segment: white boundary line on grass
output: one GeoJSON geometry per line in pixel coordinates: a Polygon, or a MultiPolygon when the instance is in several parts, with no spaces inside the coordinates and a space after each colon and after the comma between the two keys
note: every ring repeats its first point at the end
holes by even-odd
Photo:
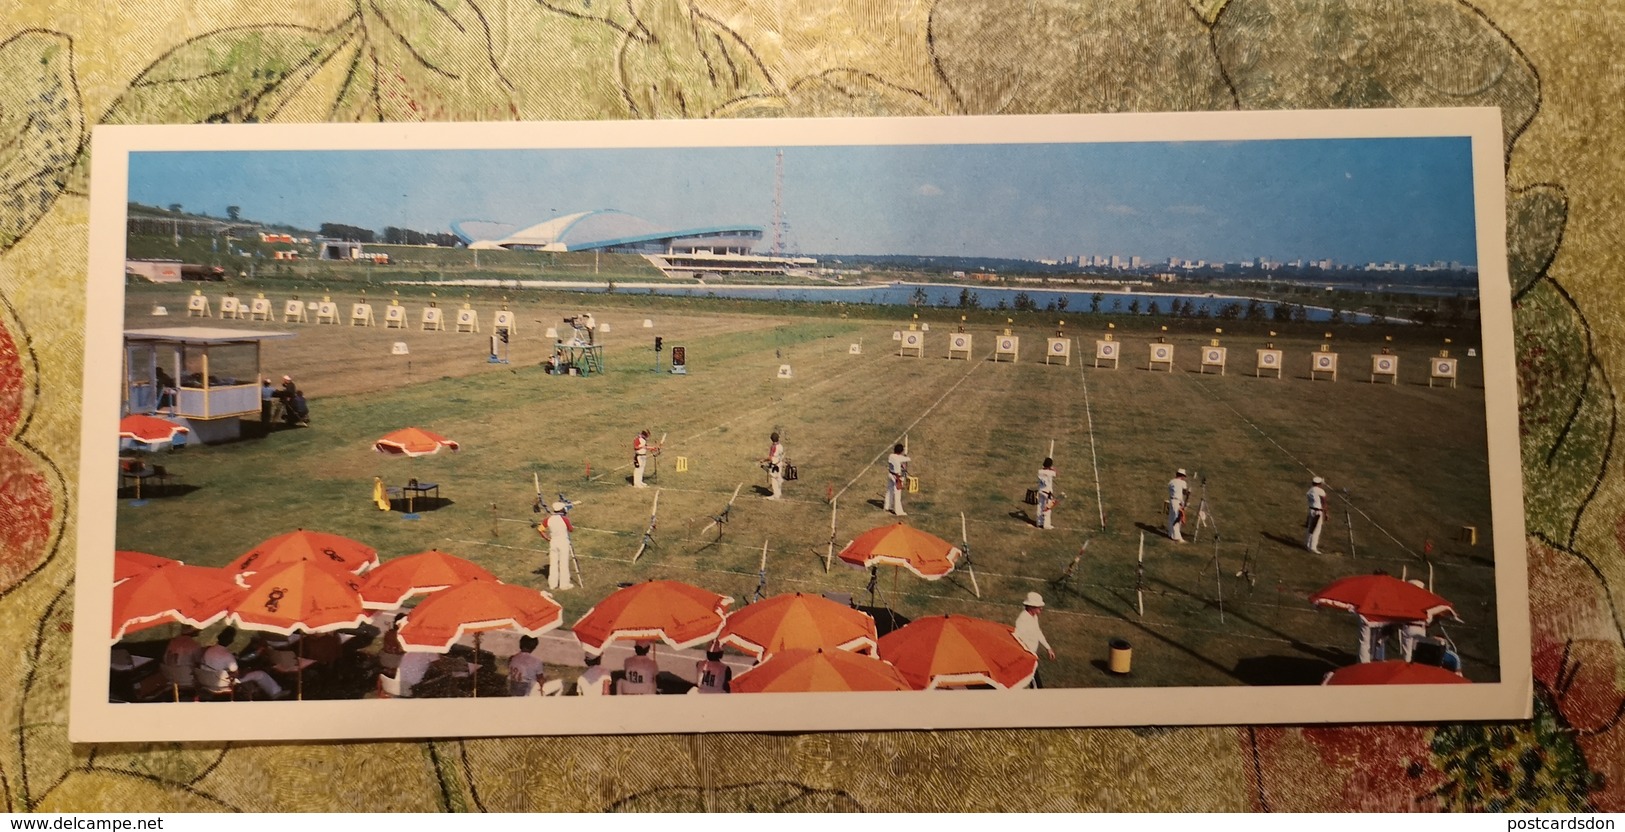
{"type": "Polygon", "coordinates": [[[889,449],[899,442],[916,426],[933,411],[983,364],[992,358],[993,353],[989,352],[981,361],[974,362],[966,374],[946,391],[876,455],[844,486],[836,492],[833,499],[837,500],[860,479],[883,457],[890,453],[889,449]]]}
{"type": "Polygon", "coordinates": [[[1082,382],[1083,396],[1086,409],[1086,416],[1090,443],[1091,455],[1094,477],[1097,493],[1097,505],[1101,530],[1105,530],[1106,526],[1104,514],[1103,496],[1099,476],[1095,437],[1092,424],[1092,413],[1087,385],[1087,375],[1080,366],[1080,378],[1082,382]]]}

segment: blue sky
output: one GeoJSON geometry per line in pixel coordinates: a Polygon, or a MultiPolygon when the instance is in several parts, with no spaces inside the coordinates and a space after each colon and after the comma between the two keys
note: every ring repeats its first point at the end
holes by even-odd
{"type": "MultiPolygon", "coordinates": [[[[1379,139],[1083,144],[785,147],[784,204],[793,244],[801,252],[832,254],[909,254],[1041,258],[1094,254],[1235,261],[1260,256],[1284,260],[1328,257],[1340,262],[1453,260],[1476,265],[1470,140],[1464,138],[1379,139]]],[[[444,232],[455,219],[481,219],[527,225],[584,209],[615,208],[673,228],[741,223],[768,227],[772,221],[775,147],[630,149],[345,151],[179,151],[131,153],[129,200],[224,215],[227,205],[240,205],[244,217],[311,228],[329,220],[380,230],[389,225],[444,232]]]]}

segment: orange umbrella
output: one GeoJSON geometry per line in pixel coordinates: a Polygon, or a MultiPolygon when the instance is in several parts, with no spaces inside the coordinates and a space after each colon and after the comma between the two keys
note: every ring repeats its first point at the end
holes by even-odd
{"type": "Polygon", "coordinates": [[[496,577],[486,570],[462,558],[434,550],[393,559],[383,563],[368,573],[361,583],[361,593],[364,606],[370,609],[394,609],[402,606],[409,597],[441,590],[473,580],[497,581],[496,577]]]}
{"type": "Polygon", "coordinates": [[[230,610],[231,619],[243,628],[272,632],[287,636],[297,632],[314,633],[327,632],[358,626],[370,617],[362,606],[358,579],[312,560],[284,564],[247,575],[251,588],[230,610]]]}
{"type": "Polygon", "coordinates": [[[137,551],[125,550],[116,550],[114,561],[114,586],[126,580],[153,569],[181,564],[181,561],[137,551]]]}
{"type": "Polygon", "coordinates": [[[591,609],[574,625],[573,632],[589,654],[599,655],[616,639],[641,640],[661,639],[676,649],[698,646],[713,640],[723,624],[724,611],[733,599],[682,582],[663,580],[652,580],[618,590],[591,609]]]}
{"type": "Polygon", "coordinates": [[[356,576],[379,563],[376,550],[360,542],[338,535],[301,529],[270,538],[230,563],[226,568],[233,572],[250,574],[288,564],[309,561],[356,576]]]}
{"type": "Polygon", "coordinates": [[[986,684],[1005,689],[1026,687],[1037,670],[1037,656],[1025,648],[1015,637],[1013,627],[994,622],[953,614],[917,620],[879,639],[879,654],[895,666],[915,690],[986,684]]]}
{"type": "Polygon", "coordinates": [[[838,555],[841,560],[858,566],[867,567],[880,564],[889,564],[901,566],[928,580],[937,580],[952,571],[962,551],[942,539],[899,522],[869,530],[851,541],[838,555]]]}
{"type": "Polygon", "coordinates": [[[156,446],[172,443],[178,434],[191,433],[189,428],[174,422],[148,415],[137,414],[124,417],[119,424],[119,435],[121,439],[128,439],[145,445],[156,446]]]}
{"type": "Polygon", "coordinates": [[[219,620],[247,591],[235,583],[232,573],[222,569],[185,565],[170,561],[173,565],[150,569],[122,581],[113,589],[112,639],[116,641],[128,634],[171,622],[177,622],[201,629],[219,620]]]}
{"type": "Polygon", "coordinates": [[[776,596],[729,613],[718,640],[721,644],[733,646],[760,659],[785,650],[816,650],[822,648],[834,650],[874,653],[878,637],[874,618],[861,611],[816,595],[796,593],[776,596]]]}
{"type": "Polygon", "coordinates": [[[911,689],[905,678],[888,662],[842,650],[798,650],[778,652],[772,658],[734,678],[729,688],[736,693],[797,692],[907,691],[911,689]]]}
{"type": "Polygon", "coordinates": [[[1314,604],[1352,611],[1370,620],[1382,622],[1409,621],[1430,621],[1439,614],[1457,618],[1452,603],[1416,584],[1385,574],[1378,573],[1341,578],[1311,595],[1309,600],[1314,604]]]}
{"type": "Polygon", "coordinates": [[[1448,670],[1432,665],[1410,663],[1402,660],[1391,660],[1352,665],[1328,673],[1322,684],[1329,685],[1414,684],[1454,684],[1471,683],[1468,679],[1448,670]]]}
{"type": "Polygon", "coordinates": [[[521,585],[507,584],[491,579],[474,579],[433,593],[411,610],[398,635],[404,649],[415,652],[446,652],[463,634],[497,630],[516,630],[526,635],[536,636],[562,626],[562,608],[547,593],[521,585]]]}
{"type": "Polygon", "coordinates": [[[380,452],[414,457],[435,454],[444,446],[455,452],[459,449],[459,444],[455,441],[430,431],[415,427],[409,427],[389,433],[376,441],[373,448],[380,452]]]}

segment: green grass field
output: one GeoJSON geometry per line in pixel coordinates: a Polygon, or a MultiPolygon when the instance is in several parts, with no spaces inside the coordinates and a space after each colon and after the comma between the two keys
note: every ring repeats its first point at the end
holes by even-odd
{"type": "MultiPolygon", "coordinates": [[[[906,504],[911,523],[957,544],[965,514],[981,598],[963,568],[936,583],[882,569],[877,602],[909,618],[952,611],[1012,623],[1027,592],[1041,591],[1049,602],[1042,624],[1060,659],[1040,665],[1050,687],[1315,684],[1327,669],[1353,662],[1356,628],[1352,615],[1311,608],[1306,595],[1337,577],[1380,569],[1425,577],[1431,559],[1436,591],[1455,602],[1464,622],[1448,626],[1473,680],[1499,678],[1482,380],[1478,359],[1463,358],[1459,388],[1428,388],[1423,368],[1442,340],[1437,334],[1395,329],[1400,384],[1368,384],[1369,355],[1382,346],[1382,330],[1340,327],[1334,340],[1344,369],[1337,382],[1306,379],[1317,332],[1304,330],[1274,339],[1287,353],[1286,379],[1255,378],[1250,367],[1264,336],[1227,331],[1228,374],[1198,374],[1196,349],[1212,332],[1175,331],[1175,372],[1149,372],[1144,362],[1150,332],[1118,324],[1126,358],[1117,370],[1038,361],[1050,325],[1020,318],[1021,361],[991,362],[994,324],[973,322],[974,360],[946,360],[947,324],[933,326],[925,358],[898,357],[891,334],[910,313],[894,309],[897,322],[844,316],[834,308],[756,313],[748,306],[649,297],[522,298],[510,365],[487,365],[485,335],[240,322],[243,329],[293,329],[299,337],[266,345],[266,372],[293,375],[312,399],[313,426],[162,457],[188,488],[136,508],[119,501],[117,545],[208,565],[223,564],[266,538],[301,526],[344,534],[374,545],[385,559],[435,547],[471,559],[506,580],[544,588],[545,543],[531,528],[532,479],[577,501],[575,542],[586,585],[557,595],[570,623],[621,582],[674,577],[747,601],[755,589],[762,543],[768,546],[767,592],[847,592],[866,605],[868,574],[839,564],[827,572],[832,494],[838,495],[835,546],[892,518],[881,510],[881,456],[906,433],[922,488],[906,504]],[[613,325],[604,339],[607,374],[587,378],[547,377],[538,366],[550,346],[541,329],[581,310],[613,325]],[[1161,535],[1166,484],[1176,467],[1190,468],[1198,498],[1203,477],[1218,534],[1216,577],[1213,528],[1181,547],[1161,535]],[[633,563],[655,491],[629,488],[631,440],[645,426],[667,441],[653,485],[661,491],[655,547],[633,563]],[[373,476],[439,482],[447,504],[410,522],[369,502],[373,476]],[[376,454],[373,439],[409,424],[432,429],[462,442],[462,452],[409,460],[376,454]],[[1063,501],[1051,531],[1034,529],[1022,501],[1053,439],[1063,501]],[[1301,549],[1304,494],[1311,471],[1330,481],[1334,519],[1316,556],[1301,549]],[[801,474],[778,503],[763,500],[766,478],[756,464],[776,428],[801,474]],[[690,375],[653,373],[652,335],[688,348],[690,375]],[[1134,644],[1134,673],[1124,678],[1106,672],[1107,640],[1115,636],[1134,644]],[[1145,615],[1135,612],[1135,557],[1144,532],[1145,615]],[[701,531],[744,483],[727,526],[701,531]],[[1053,585],[1086,540],[1090,545],[1069,585],[1053,585]],[[388,354],[394,341],[408,341],[412,361],[388,354]],[[1469,524],[1480,532],[1476,547],[1456,539],[1469,524]],[[791,364],[794,378],[775,378],[779,364],[791,364]]],[[[206,323],[147,315],[155,301],[181,311],[190,288],[142,286],[126,296],[129,327],[206,323]]],[[[1090,355],[1099,320],[1074,314],[1067,327],[1090,355]]]]}

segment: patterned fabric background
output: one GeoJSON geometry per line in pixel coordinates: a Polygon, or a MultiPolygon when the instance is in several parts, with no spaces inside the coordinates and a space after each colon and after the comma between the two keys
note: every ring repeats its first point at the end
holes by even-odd
{"type": "Polygon", "coordinates": [[[1625,809],[1625,663],[1619,590],[1625,583],[1625,479],[1615,458],[1618,362],[1625,359],[1619,223],[1625,196],[1621,54],[1625,15],[1590,0],[843,0],[304,0],[288,3],[176,0],[90,4],[61,0],[15,0],[0,17],[0,657],[0,808],[18,810],[1041,810],[1238,810],[1625,809]],[[73,746],[66,738],[66,663],[71,626],[87,206],[84,158],[94,123],[153,123],[961,114],[1497,104],[1506,116],[1511,272],[1515,288],[1536,683],[1535,719],[1527,724],[1399,727],[1005,731],[481,740],[402,744],[73,746]]]}

